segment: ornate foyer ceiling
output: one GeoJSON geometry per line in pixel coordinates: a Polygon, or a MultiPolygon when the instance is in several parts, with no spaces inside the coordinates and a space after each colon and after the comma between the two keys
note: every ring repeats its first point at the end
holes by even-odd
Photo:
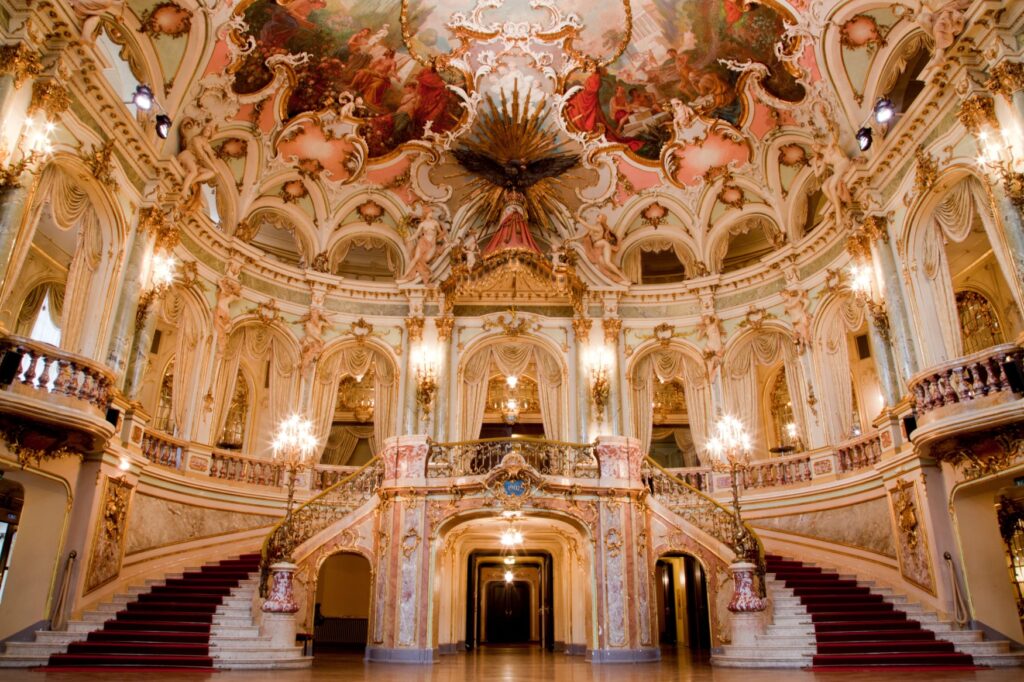
{"type": "MultiPolygon", "coordinates": [[[[688,280],[743,268],[793,243],[811,249],[843,221],[826,208],[850,191],[845,182],[854,149],[850,114],[858,109],[829,85],[818,62],[826,22],[822,6],[729,0],[640,0],[600,3],[571,0],[446,0],[439,2],[387,0],[257,0],[208,10],[207,40],[179,41],[170,1],[142,9],[165,73],[176,61],[179,79],[194,65],[177,121],[184,179],[179,196],[194,214],[213,216],[220,230],[289,264],[335,274],[346,255],[366,255],[361,272],[384,273],[386,263],[406,285],[451,283],[459,264],[472,271],[480,257],[509,245],[532,253],[556,275],[567,263],[591,290],[626,290],[637,279],[622,269],[627,250],[675,255],[688,280]],[[201,184],[216,186],[216,206],[201,210],[201,184]]],[[[884,46],[856,24],[841,37],[856,62],[884,46]]],[[[864,13],[856,15],[877,32],[890,28],[864,13]]],[[[184,89],[164,73],[165,88],[184,89]]]]}

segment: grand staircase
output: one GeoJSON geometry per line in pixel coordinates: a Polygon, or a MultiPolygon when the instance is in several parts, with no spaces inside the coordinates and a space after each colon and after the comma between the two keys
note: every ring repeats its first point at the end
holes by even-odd
{"type": "Polygon", "coordinates": [[[261,637],[252,616],[252,607],[258,576],[260,554],[250,554],[208,565],[133,588],[78,621],[71,621],[67,631],[38,631],[34,642],[9,642],[0,658],[0,667],[47,666],[54,669],[137,668],[209,669],[214,668],[284,668],[305,667],[311,664],[311,658],[302,656],[301,647],[273,648],[266,637],[261,637]]]}
{"type": "Polygon", "coordinates": [[[753,647],[725,646],[722,654],[714,657],[715,664],[738,667],[810,668],[821,670],[892,668],[898,669],[973,670],[979,667],[1024,665],[1024,653],[1013,652],[1008,641],[986,641],[981,631],[959,629],[889,589],[799,561],[768,554],[766,560],[768,592],[772,621],[753,647]]]}

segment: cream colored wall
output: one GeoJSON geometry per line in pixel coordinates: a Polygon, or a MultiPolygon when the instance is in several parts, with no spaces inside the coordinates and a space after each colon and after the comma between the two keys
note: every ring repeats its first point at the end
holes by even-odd
{"type": "Polygon", "coordinates": [[[9,563],[10,570],[0,606],[0,641],[49,617],[57,571],[60,567],[70,501],[69,492],[64,482],[33,473],[27,470],[3,469],[4,478],[23,485],[25,497],[17,535],[9,563]]]}
{"type": "Polygon", "coordinates": [[[316,601],[321,607],[320,614],[326,617],[353,618],[369,618],[371,577],[369,562],[360,555],[341,553],[330,556],[322,565],[317,582],[316,601]]]}
{"type": "Polygon", "coordinates": [[[1024,634],[1016,607],[1014,590],[1008,573],[1005,546],[999,531],[995,507],[995,500],[1001,487],[1011,485],[1014,476],[1021,476],[1019,470],[973,486],[967,486],[954,492],[951,505],[954,515],[955,530],[960,550],[958,560],[961,565],[972,618],[1018,642],[1024,642],[1024,634]]]}

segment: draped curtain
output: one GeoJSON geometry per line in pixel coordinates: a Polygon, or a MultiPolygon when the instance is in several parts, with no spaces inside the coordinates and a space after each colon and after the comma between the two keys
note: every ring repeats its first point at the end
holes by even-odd
{"type": "Polygon", "coordinates": [[[385,439],[394,435],[395,431],[394,425],[397,406],[397,382],[391,363],[367,346],[358,345],[345,348],[318,363],[312,393],[310,409],[314,417],[314,426],[318,441],[325,444],[325,448],[330,447],[330,438],[334,437],[332,426],[337,400],[339,382],[345,376],[362,377],[374,373],[374,408],[373,425],[365,437],[369,440],[371,451],[376,454],[380,445],[385,439]]]}
{"type": "Polygon", "coordinates": [[[532,361],[537,369],[538,398],[546,437],[553,440],[561,440],[566,437],[563,399],[563,379],[561,366],[556,359],[534,345],[527,343],[507,343],[500,345],[487,347],[471,356],[462,369],[463,394],[460,436],[461,440],[473,440],[478,437],[486,408],[486,403],[491,363],[504,375],[521,375],[532,361]]]}
{"type": "Polygon", "coordinates": [[[372,451],[376,452],[373,446],[373,440],[374,426],[350,426],[346,425],[332,428],[327,439],[323,455],[320,460],[322,464],[333,465],[344,465],[349,461],[360,440],[366,439],[370,441],[372,451]]]}
{"type": "Polygon", "coordinates": [[[639,244],[631,248],[622,261],[622,270],[633,283],[642,284],[641,258],[643,252],[658,253],[671,250],[687,272],[691,269],[693,260],[685,246],[669,239],[661,238],[645,239],[639,244]]]}
{"type": "MultiPolygon", "coordinates": [[[[163,317],[170,324],[174,325],[177,336],[173,380],[172,405],[173,422],[178,435],[187,434],[190,418],[190,411],[196,388],[197,375],[201,360],[202,351],[203,327],[200,317],[188,304],[182,292],[175,290],[173,294],[166,299],[163,308],[163,317]]],[[[228,401],[233,393],[234,381],[232,381],[228,401]]]]}
{"type": "Polygon", "coordinates": [[[50,299],[49,315],[54,326],[60,327],[63,311],[65,287],[62,283],[54,281],[39,283],[30,290],[23,301],[16,324],[16,334],[27,336],[31,333],[33,326],[41,308],[48,294],[50,299]]]}
{"type": "Polygon", "coordinates": [[[832,444],[840,443],[850,437],[853,424],[853,387],[849,354],[848,334],[857,330],[863,325],[864,318],[863,307],[847,296],[828,309],[824,316],[815,356],[818,363],[823,383],[823,393],[826,434],[832,444]]]}
{"type": "Polygon", "coordinates": [[[918,316],[922,323],[922,340],[937,332],[941,334],[942,344],[923,342],[921,347],[926,365],[930,366],[964,354],[952,282],[953,274],[950,270],[946,247],[947,242],[959,243],[967,239],[978,216],[990,214],[987,195],[984,188],[976,178],[970,177],[956,184],[935,208],[923,230],[921,250],[923,280],[919,280],[917,300],[918,316]]]}
{"type": "Polygon", "coordinates": [[[683,385],[691,435],[699,457],[703,455],[703,446],[708,436],[708,427],[711,417],[711,396],[710,387],[704,367],[678,350],[661,350],[650,354],[639,360],[632,374],[632,420],[633,436],[638,439],[644,452],[648,452],[653,436],[654,379],[663,382],[679,379],[683,385]]]}
{"type": "Polygon", "coordinates": [[[213,424],[214,428],[212,434],[214,444],[219,440],[230,408],[242,358],[242,348],[243,334],[236,332],[229,340],[217,379],[215,390],[215,405],[217,405],[217,415],[213,424]]]}

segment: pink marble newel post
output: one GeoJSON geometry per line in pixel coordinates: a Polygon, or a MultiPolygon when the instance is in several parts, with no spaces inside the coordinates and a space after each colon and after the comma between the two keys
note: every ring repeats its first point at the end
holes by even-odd
{"type": "Polygon", "coordinates": [[[297,565],[287,562],[280,562],[271,565],[270,588],[269,598],[263,602],[260,628],[262,636],[269,637],[274,647],[295,647],[297,633],[296,614],[299,609],[294,597],[293,586],[293,576],[297,565]]]}
{"type": "Polygon", "coordinates": [[[737,562],[730,565],[730,569],[733,574],[734,584],[734,594],[727,608],[732,614],[732,645],[737,646],[755,646],[757,634],[761,634],[764,621],[763,614],[767,605],[766,599],[758,596],[754,589],[754,581],[755,565],[748,562],[737,562]]]}

